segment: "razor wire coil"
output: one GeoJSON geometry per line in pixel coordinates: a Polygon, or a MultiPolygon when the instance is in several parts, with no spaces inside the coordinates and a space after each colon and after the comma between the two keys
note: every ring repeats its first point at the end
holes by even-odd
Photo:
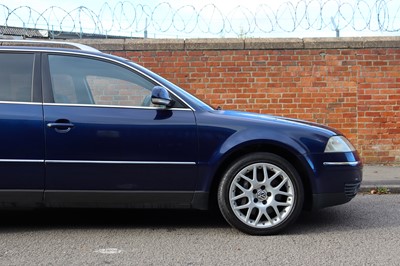
{"type": "Polygon", "coordinates": [[[206,4],[202,6],[186,5],[177,6],[167,2],[161,2],[154,6],[125,1],[120,1],[113,5],[106,2],[97,10],[82,6],[77,7],[70,10],[56,6],[49,7],[44,10],[37,10],[28,6],[20,6],[14,9],[0,3],[0,26],[7,27],[18,27],[48,30],[54,34],[83,32],[91,34],[99,34],[108,35],[117,33],[126,36],[132,36],[148,30],[153,32],[177,35],[181,34],[190,35],[206,34],[216,36],[232,35],[237,36],[249,36],[262,37],[274,32],[290,33],[299,30],[303,31],[320,30],[338,30],[351,29],[358,32],[367,30],[373,32],[400,32],[400,0],[299,0],[284,2],[274,7],[267,4],[261,4],[251,7],[240,5],[230,8],[220,7],[215,4],[206,4]]]}

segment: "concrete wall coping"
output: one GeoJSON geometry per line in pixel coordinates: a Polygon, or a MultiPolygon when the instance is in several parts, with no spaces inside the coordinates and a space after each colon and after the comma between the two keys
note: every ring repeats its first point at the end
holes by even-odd
{"type": "Polygon", "coordinates": [[[275,50],[298,49],[351,49],[374,48],[400,48],[400,37],[395,36],[393,37],[350,37],[328,38],[251,38],[247,39],[233,38],[187,39],[94,39],[75,39],[71,41],[88,45],[103,51],[171,51],[194,50],[275,50]]]}

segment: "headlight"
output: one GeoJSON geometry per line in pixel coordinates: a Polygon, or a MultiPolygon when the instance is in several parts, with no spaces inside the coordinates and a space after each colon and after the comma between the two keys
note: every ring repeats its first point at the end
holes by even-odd
{"type": "Polygon", "coordinates": [[[355,148],[354,147],[345,137],[341,136],[334,136],[329,139],[324,152],[326,153],[345,152],[350,152],[355,151],[355,148]]]}

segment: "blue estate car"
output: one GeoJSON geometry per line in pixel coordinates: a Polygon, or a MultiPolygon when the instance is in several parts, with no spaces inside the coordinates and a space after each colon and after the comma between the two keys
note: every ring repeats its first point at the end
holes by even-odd
{"type": "Polygon", "coordinates": [[[313,123],[280,117],[214,109],[178,87],[148,70],[125,59],[105,54],[87,46],[71,44],[81,49],[48,48],[54,44],[30,42],[28,46],[0,40],[0,101],[0,136],[1,140],[0,159],[0,206],[4,207],[165,208],[188,208],[204,210],[218,206],[225,219],[234,227],[248,234],[265,235],[278,233],[297,218],[303,208],[321,208],[349,202],[356,194],[362,180],[362,163],[355,149],[341,133],[331,128],[313,123]]]}

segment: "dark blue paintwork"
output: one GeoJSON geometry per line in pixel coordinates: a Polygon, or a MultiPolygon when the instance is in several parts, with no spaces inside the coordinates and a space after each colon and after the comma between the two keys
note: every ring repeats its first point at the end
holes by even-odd
{"type": "Polygon", "coordinates": [[[194,163],[190,165],[138,164],[123,164],[125,165],[82,163],[77,164],[63,163],[51,163],[47,164],[46,188],[51,189],[127,190],[181,190],[194,191],[197,172],[195,163],[197,159],[197,133],[194,115],[191,110],[179,110],[175,111],[165,110],[100,107],[52,106],[44,106],[45,124],[65,117],[75,125],[68,133],[58,133],[54,128],[46,128],[46,148],[46,160],[118,161],[137,162],[175,162],[194,163]]]}
{"type": "MultiPolygon", "coordinates": [[[[138,191],[179,192],[184,202],[168,201],[168,195],[165,201],[156,203],[162,206],[181,206],[203,208],[207,205],[208,195],[216,187],[225,167],[235,159],[248,153],[260,151],[277,153],[294,165],[302,177],[306,192],[316,196],[320,200],[322,195],[344,195],[344,185],[362,182],[362,163],[355,166],[326,166],[323,162],[356,162],[361,161],[357,152],[341,153],[323,153],[329,137],[342,134],[334,129],[312,123],[279,117],[239,112],[215,110],[173,84],[146,69],[124,59],[99,53],[54,49],[41,49],[29,48],[32,52],[43,53],[42,76],[35,75],[35,80],[43,77],[42,86],[35,86],[34,94],[43,93],[44,105],[0,103],[0,135],[2,142],[0,156],[1,160],[22,159],[34,159],[46,161],[45,163],[22,163],[0,162],[0,190],[11,189],[45,191],[43,203],[65,202],[59,198],[53,201],[49,200],[60,191],[79,192],[80,198],[73,203],[84,203],[86,194],[81,191],[112,191],[133,192],[138,191]],[[112,62],[148,76],[157,84],[168,89],[171,94],[183,102],[184,108],[132,108],[65,105],[52,104],[51,87],[46,52],[89,57],[112,62]],[[207,197],[197,201],[198,193],[207,197]]],[[[343,203],[347,199],[340,199],[329,204],[343,203]]],[[[318,207],[330,205],[319,201],[318,207]]]]}
{"type": "Polygon", "coordinates": [[[347,166],[343,167],[324,166],[322,162],[356,162],[360,160],[356,153],[345,154],[341,153],[324,154],[324,149],[329,138],[337,134],[337,131],[311,123],[294,120],[289,120],[277,117],[236,112],[213,111],[209,112],[197,112],[197,118],[199,130],[200,155],[199,159],[200,173],[200,185],[197,189],[205,190],[209,189],[214,175],[222,162],[238,150],[243,150],[250,146],[276,147],[295,156],[303,165],[305,171],[309,174],[308,179],[315,193],[335,193],[342,192],[344,182],[361,182],[361,176],[360,167],[347,166]],[[336,170],[341,172],[341,180],[331,177],[336,170]],[[352,173],[346,176],[345,171],[352,173]]]}
{"type": "MultiPolygon", "coordinates": [[[[44,160],[44,154],[43,114],[41,105],[4,103],[0,103],[0,138],[1,142],[0,153],[0,159],[16,160],[20,159],[31,160],[44,160]]],[[[44,164],[36,162],[16,162],[4,162],[0,163],[0,190],[5,189],[44,189],[44,164]]]]}

